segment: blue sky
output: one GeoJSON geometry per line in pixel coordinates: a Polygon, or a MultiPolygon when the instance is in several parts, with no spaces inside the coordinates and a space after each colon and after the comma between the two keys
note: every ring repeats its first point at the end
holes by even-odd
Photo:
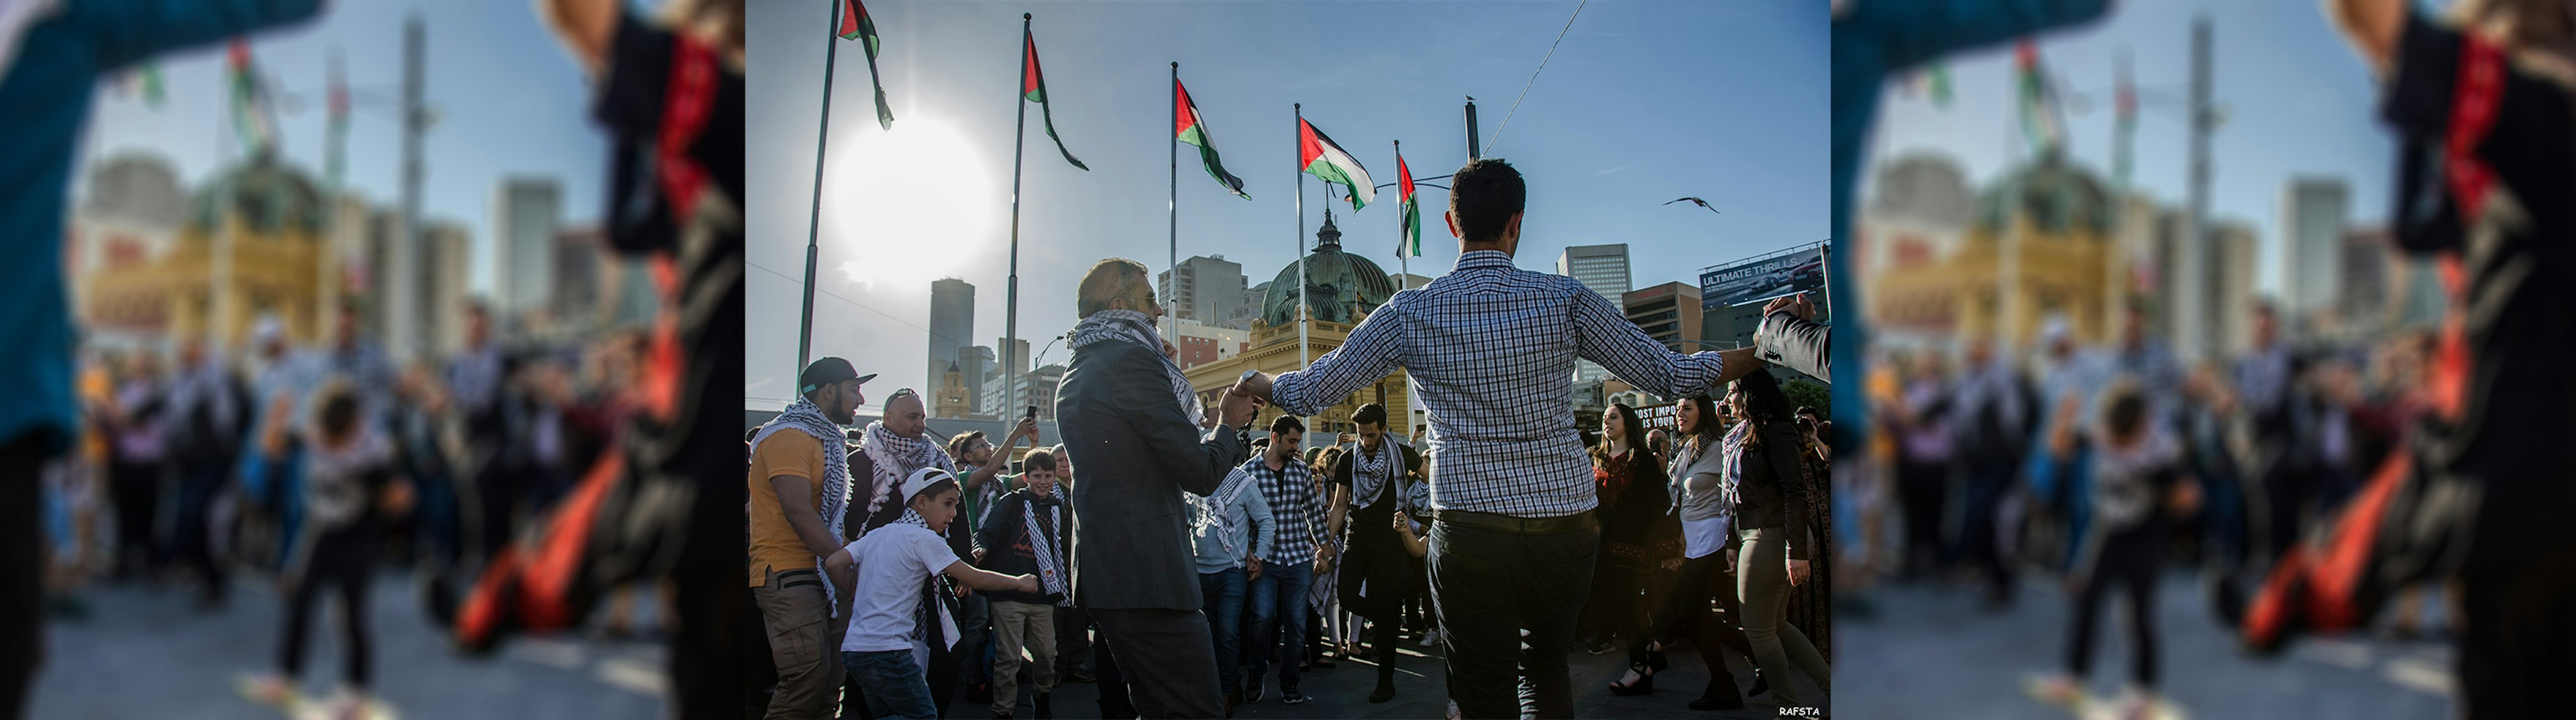
{"type": "MultiPolygon", "coordinates": [[[[2069,91],[2094,96],[2091,113],[2068,108],[2069,148],[2076,160],[2109,176],[2115,127],[2110,101],[2117,58],[2125,47],[2144,103],[2136,128],[2132,183],[2162,203],[2178,207],[2188,200],[2188,137],[2179,103],[2157,108],[2148,90],[2186,98],[2190,73],[2190,24],[2197,13],[2212,18],[2213,96],[2227,119],[2211,138],[2213,217],[2250,223],[2262,238],[2257,291],[2278,293],[2284,270],[2277,208],[2281,190],[2292,177],[2325,176],[2346,180],[2354,225],[2383,224],[2388,212],[2394,141],[2375,123],[2375,85],[2364,65],[2333,28],[2315,1],[2285,0],[2272,2],[2123,2],[2102,22],[2041,38],[2041,57],[2069,91]]],[[[1944,110],[1892,83],[1873,143],[1881,159],[1926,150],[1944,153],[1964,164],[1973,185],[1982,186],[2027,155],[2018,122],[2011,46],[1946,60],[1955,97],[1944,110]]]]}
{"type": "MultiPolygon", "coordinates": [[[[561,181],[566,224],[592,224],[599,215],[599,186],[606,171],[604,139],[587,120],[588,86],[571,57],[545,28],[528,0],[393,1],[331,2],[319,18],[287,30],[254,36],[253,54],[274,91],[303,96],[300,111],[278,106],[281,148],[289,160],[322,179],[326,158],[328,57],[334,47],[344,53],[346,74],[358,97],[349,126],[345,183],[381,208],[400,206],[400,134],[391,100],[370,107],[367,92],[391,99],[401,95],[403,20],[414,13],[424,18],[426,37],[426,93],[439,117],[422,142],[425,159],[424,217],[463,223],[473,235],[471,292],[490,292],[495,259],[488,222],[492,190],[507,176],[548,176],[561,181]]],[[[167,98],[159,109],[102,86],[81,155],[92,160],[130,151],[148,151],[172,161],[190,190],[242,154],[229,122],[224,47],[219,44],[158,59],[167,98]]],[[[75,193],[85,186],[85,178],[75,178],[75,193]]]]}
{"type": "MultiPolygon", "coordinates": [[[[1532,185],[1518,264],[1545,271],[1565,245],[1629,242],[1636,286],[1696,280],[1698,268],[1826,237],[1827,12],[1822,0],[1748,0],[1722,3],[1608,2],[1586,6],[1506,128],[1504,116],[1576,6],[1574,2],[1285,3],[1075,2],[881,2],[868,4],[886,45],[879,63],[897,120],[891,133],[878,128],[869,102],[867,68],[854,42],[839,47],[820,223],[819,290],[815,303],[814,354],[847,356],[864,372],[882,373],[870,395],[931,385],[923,373],[930,282],[955,276],[977,285],[974,344],[992,346],[1004,333],[1013,119],[1021,12],[1032,12],[1059,135],[1092,171],[1075,170],[1056,155],[1031,110],[1022,190],[1019,337],[1044,339],[1070,328],[1078,274],[1099,258],[1126,257],[1166,267],[1170,63],[1175,60],[1230,170],[1245,181],[1251,202],[1227,196],[1184,151],[1179,167],[1179,256],[1224,254],[1258,284],[1295,259],[1294,103],[1384,183],[1396,178],[1390,140],[1401,139],[1418,178],[1445,175],[1466,158],[1460,106],[1474,95],[1490,155],[1511,159],[1532,185]],[[1661,202],[1687,195],[1706,197],[1725,214],[1661,202]]],[[[830,3],[763,0],[750,4],[750,187],[746,406],[773,409],[791,390],[830,3]]],[[[1391,188],[1358,215],[1336,209],[1346,248],[1394,271],[1397,207],[1391,188]]],[[[1437,276],[1457,255],[1438,218],[1447,195],[1425,187],[1425,257],[1411,259],[1413,272],[1437,276]]],[[[1322,219],[1322,186],[1307,181],[1307,238],[1322,219]]],[[[1061,346],[1040,362],[1065,359],[1061,346]]]]}

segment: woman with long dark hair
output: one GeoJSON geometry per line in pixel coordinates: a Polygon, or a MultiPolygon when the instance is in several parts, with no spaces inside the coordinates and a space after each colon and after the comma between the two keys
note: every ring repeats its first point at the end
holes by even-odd
{"type": "MultiPolygon", "coordinates": [[[[1739,618],[1757,664],[1777,671],[1795,664],[1829,694],[1830,667],[1798,627],[1781,621],[1792,586],[1813,582],[1809,558],[1821,544],[1811,533],[1811,479],[1800,434],[1792,418],[1792,405],[1771,374],[1756,372],[1735,380],[1726,399],[1738,422],[1719,443],[1723,457],[1723,491],[1732,509],[1738,597],[1743,611],[1739,618]]],[[[1795,684],[1784,680],[1773,691],[1782,708],[1801,707],[1795,684]]]]}
{"type": "MultiPolygon", "coordinates": [[[[1688,706],[1696,710],[1740,709],[1744,703],[1719,647],[1724,644],[1748,651],[1751,647],[1737,627],[1707,617],[1712,599],[1729,609],[1729,617],[1736,616],[1732,587],[1722,582],[1727,566],[1728,529],[1732,516],[1729,497],[1724,491],[1719,415],[1711,398],[1699,395],[1676,404],[1676,415],[1682,440],[1676,448],[1669,475],[1680,481],[1668,483],[1666,498],[1678,520],[1684,545],[1678,577],[1653,620],[1653,629],[1632,639],[1629,671],[1609,687],[1613,694],[1630,696],[1651,693],[1655,674],[1669,667],[1659,640],[1686,630],[1690,632],[1712,677],[1706,691],[1688,706]]],[[[1757,673],[1756,693],[1762,684],[1757,673]]]]}
{"type": "Polygon", "coordinates": [[[1591,449],[1598,486],[1598,513],[1604,520],[1592,595],[1584,612],[1584,626],[1593,634],[1594,655],[1607,650],[1614,636],[1633,640],[1648,625],[1649,611],[1643,600],[1651,579],[1661,571],[1677,570],[1681,565],[1681,525],[1671,514],[1667,475],[1645,442],[1645,429],[1635,410],[1626,404],[1612,404],[1602,415],[1602,440],[1591,449]]]}

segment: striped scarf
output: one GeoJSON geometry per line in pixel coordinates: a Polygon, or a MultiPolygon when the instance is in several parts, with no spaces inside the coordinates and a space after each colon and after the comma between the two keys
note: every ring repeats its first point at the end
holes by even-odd
{"type": "Polygon", "coordinates": [[[1162,340],[1147,315],[1138,311],[1112,309],[1097,311],[1081,320],[1075,329],[1071,345],[1076,350],[1102,341],[1115,340],[1133,343],[1146,348],[1161,360],[1177,400],[1194,428],[1203,422],[1203,408],[1181,368],[1162,352],[1162,340]]]}
{"type": "MultiPolygon", "coordinates": [[[[1024,533],[1030,538],[1044,592],[1057,598],[1056,605],[1070,607],[1069,593],[1063,583],[1055,548],[1055,538],[1038,523],[1037,504],[1033,498],[1023,504],[1024,533]]],[[[1048,496],[1058,501],[1047,509],[1052,526],[1059,532],[1064,529],[1062,511],[1064,499],[1060,488],[1048,496]]]]}
{"type": "MultiPolygon", "coordinates": [[[[753,453],[757,454],[760,443],[782,430],[793,429],[810,435],[821,443],[825,462],[825,476],[821,479],[822,497],[819,512],[832,538],[843,537],[845,512],[851,489],[846,454],[841,448],[846,436],[839,426],[826,417],[817,404],[801,397],[760,430],[752,441],[753,453]]],[[[827,597],[826,612],[837,613],[837,593],[832,583],[823,583],[827,597]]],[[[829,575],[822,570],[821,558],[817,558],[817,574],[829,575]]]]}

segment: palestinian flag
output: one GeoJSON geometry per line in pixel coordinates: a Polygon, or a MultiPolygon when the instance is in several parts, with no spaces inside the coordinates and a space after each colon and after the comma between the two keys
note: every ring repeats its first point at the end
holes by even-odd
{"type": "Polygon", "coordinates": [[[892,116],[876,65],[881,43],[872,20],[858,0],[844,0],[847,7],[843,8],[842,18],[837,35],[843,39],[860,41],[870,69],[878,118],[882,129],[890,130],[892,116]]]}
{"type": "Polygon", "coordinates": [[[1051,110],[1032,34],[1024,29],[1024,62],[1022,82],[1022,96],[1025,101],[1040,103],[1045,131],[1055,142],[1064,158],[1074,166],[1087,171],[1088,167],[1067,151],[1052,125],[1051,110]]]}
{"type": "Polygon", "coordinates": [[[247,42],[236,39],[229,46],[228,61],[231,90],[231,108],[234,127],[244,148],[254,153],[273,144],[275,132],[269,117],[266,95],[260,86],[247,42]]]}
{"type": "Polygon", "coordinates": [[[1352,189],[1349,198],[1355,212],[1374,200],[1373,182],[1364,167],[1352,156],[1309,123],[1300,118],[1300,160],[1302,171],[1329,183],[1341,184],[1352,189]]]}
{"type": "Polygon", "coordinates": [[[2063,130],[2058,121],[2054,98],[2047,84],[2046,74],[2041,67],[2034,41],[2024,38],[2016,47],[2016,64],[2018,77],[2020,118],[2026,139],[2034,150],[2043,151],[2062,143],[2063,130]]]}
{"type": "Polygon", "coordinates": [[[1421,215],[1413,181],[1408,166],[1398,152],[1398,160],[1400,203],[1402,217],[1400,222],[1401,234],[1397,253],[1399,257],[1421,257],[1421,215]]]}
{"type": "Polygon", "coordinates": [[[1248,195],[1243,192],[1243,181],[1227,172],[1222,166],[1218,153],[1214,148],[1201,116],[1183,85],[1175,79],[1175,140],[1198,147],[1203,164],[1210,175],[1235,195],[1248,200],[1248,195]]]}

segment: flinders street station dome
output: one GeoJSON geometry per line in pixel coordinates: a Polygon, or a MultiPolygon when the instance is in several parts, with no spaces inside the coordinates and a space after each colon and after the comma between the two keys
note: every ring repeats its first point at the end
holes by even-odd
{"type": "MultiPolygon", "coordinates": [[[[1396,290],[1386,272],[1365,257],[1344,252],[1339,242],[1340,234],[1328,208],[1324,225],[1318,230],[1316,246],[1305,258],[1305,295],[1311,317],[1319,321],[1354,324],[1364,315],[1389,299],[1396,290]]],[[[1299,286],[1299,265],[1293,262],[1286,265],[1269,285],[1261,315],[1262,321],[1271,326],[1286,326],[1297,320],[1297,298],[1292,291],[1299,286]]]]}

